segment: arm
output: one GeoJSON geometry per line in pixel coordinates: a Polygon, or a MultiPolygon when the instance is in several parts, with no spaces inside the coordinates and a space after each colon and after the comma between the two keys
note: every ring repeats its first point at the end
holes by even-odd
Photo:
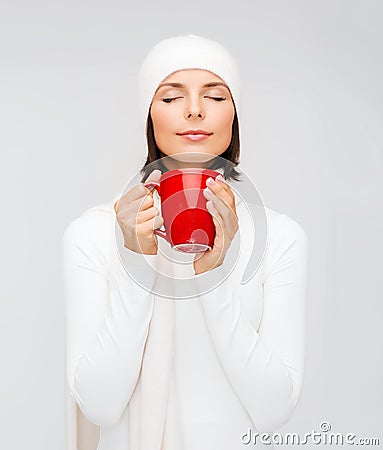
{"type": "MultiPolygon", "coordinates": [[[[308,239],[303,229],[298,223],[284,215],[278,218],[279,225],[269,243],[265,257],[266,273],[263,285],[264,301],[264,311],[259,331],[256,330],[241,308],[241,286],[235,286],[229,277],[210,293],[201,296],[200,299],[206,322],[212,341],[229,381],[259,431],[264,432],[274,431],[288,421],[298,401],[303,378],[305,343],[305,314],[308,259],[308,239]]],[[[224,271],[223,265],[213,271],[224,271]]]]}
{"type": "MultiPolygon", "coordinates": [[[[62,242],[63,269],[66,306],[66,342],[67,378],[71,393],[85,416],[92,422],[101,426],[110,425],[118,421],[130,400],[138,378],[144,346],[152,313],[152,295],[136,285],[119,263],[114,279],[107,280],[105,253],[109,250],[109,246],[105,245],[106,251],[100,250],[85,219],[78,218],[69,225],[65,231],[62,242]]],[[[142,256],[126,249],[132,264],[146,266],[142,256]]],[[[102,227],[97,231],[99,240],[107,242],[109,227],[102,227]]],[[[157,255],[144,255],[153,259],[157,255]]]]}

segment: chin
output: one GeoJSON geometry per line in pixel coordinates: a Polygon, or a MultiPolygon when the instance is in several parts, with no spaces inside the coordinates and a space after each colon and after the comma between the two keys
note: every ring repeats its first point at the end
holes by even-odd
{"type": "Polygon", "coordinates": [[[193,148],[192,150],[186,149],[181,149],[177,152],[172,153],[167,155],[174,160],[174,162],[168,161],[173,168],[174,163],[175,164],[174,168],[179,167],[178,164],[182,164],[183,167],[186,167],[188,165],[194,166],[197,164],[201,164],[203,165],[207,163],[213,158],[218,155],[216,155],[203,149],[193,148]]]}

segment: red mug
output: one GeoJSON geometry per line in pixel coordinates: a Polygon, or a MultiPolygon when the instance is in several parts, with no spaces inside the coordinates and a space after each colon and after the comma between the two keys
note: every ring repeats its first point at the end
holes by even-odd
{"type": "Polygon", "coordinates": [[[206,206],[207,201],[203,195],[203,191],[206,187],[206,180],[210,177],[215,178],[221,173],[210,169],[196,168],[185,168],[167,171],[161,175],[159,182],[147,182],[143,185],[148,188],[154,187],[157,191],[161,200],[161,211],[164,221],[164,230],[158,229],[153,230],[155,234],[163,238],[176,250],[188,253],[197,253],[212,249],[215,237],[215,226],[211,215],[206,206]]]}

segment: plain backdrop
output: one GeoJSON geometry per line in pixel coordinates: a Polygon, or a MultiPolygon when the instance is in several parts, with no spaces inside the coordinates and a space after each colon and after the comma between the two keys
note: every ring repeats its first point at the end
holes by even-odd
{"type": "Polygon", "coordinates": [[[241,73],[241,166],[254,181],[268,207],[289,215],[303,226],[310,239],[310,267],[307,312],[307,348],[305,378],[301,396],[292,419],[279,432],[309,433],[327,420],[335,433],[353,432],[358,437],[379,437],[382,444],[383,392],[382,262],[383,157],[382,152],[383,2],[368,0],[274,1],[194,2],[67,1],[63,2],[2,0],[0,6],[0,62],[1,192],[1,303],[1,449],[65,450],[65,316],[61,264],[61,237],[66,226],[87,208],[114,199],[145,161],[144,133],[139,120],[135,87],[137,71],[146,53],[161,39],[182,34],[197,34],[220,41],[236,57],[241,73]]]}

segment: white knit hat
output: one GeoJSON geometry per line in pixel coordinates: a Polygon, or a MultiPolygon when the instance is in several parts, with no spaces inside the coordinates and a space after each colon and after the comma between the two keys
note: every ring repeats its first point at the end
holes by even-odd
{"type": "Polygon", "coordinates": [[[219,43],[203,37],[191,34],[183,36],[180,36],[163,40],[156,44],[148,54],[142,64],[138,77],[138,95],[140,111],[143,123],[146,125],[146,121],[151,103],[156,90],[160,83],[168,76],[176,71],[184,69],[202,69],[210,71],[222,79],[228,86],[231,92],[237,113],[239,113],[240,93],[240,84],[238,67],[235,61],[228,51],[219,43]]]}

